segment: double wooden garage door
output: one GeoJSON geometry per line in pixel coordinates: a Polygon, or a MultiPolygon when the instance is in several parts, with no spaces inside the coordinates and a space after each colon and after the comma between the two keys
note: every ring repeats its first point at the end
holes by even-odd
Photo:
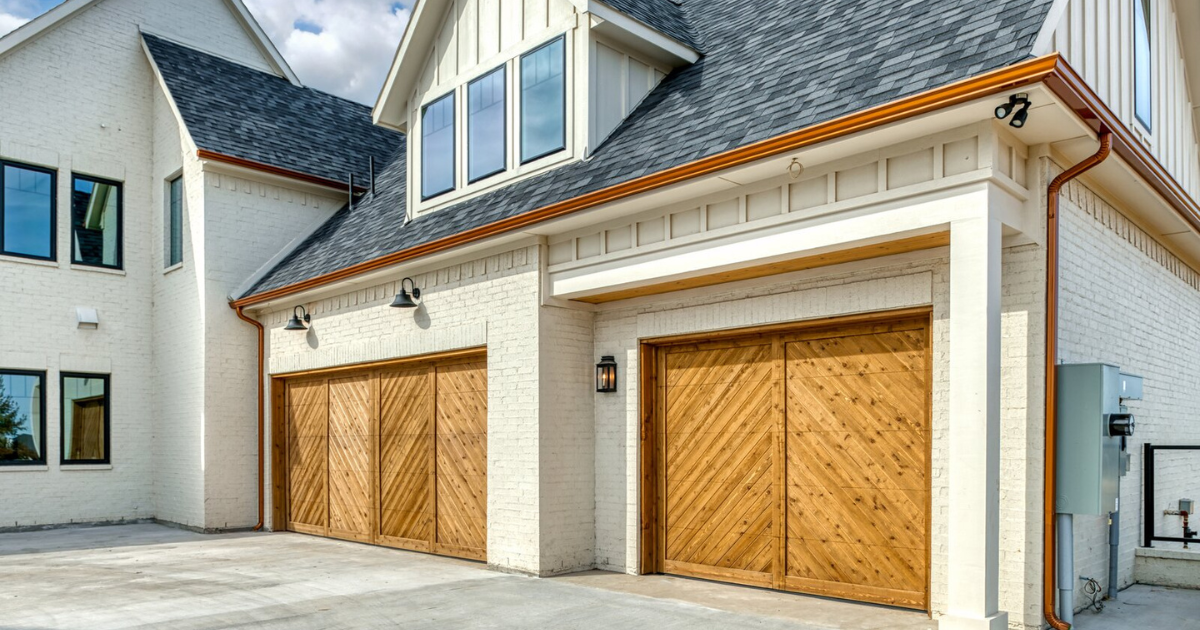
{"type": "Polygon", "coordinates": [[[652,516],[644,531],[651,547],[646,558],[654,571],[922,609],[928,606],[930,479],[928,318],[908,321],[866,324],[702,342],[689,342],[648,348],[644,358],[658,367],[651,376],[654,433],[646,471],[651,497],[644,510],[652,516]]]}
{"type": "Polygon", "coordinates": [[[285,399],[278,404],[285,410],[286,505],[280,506],[292,531],[480,560],[486,560],[487,375],[485,358],[474,356],[451,361],[413,363],[386,368],[301,377],[284,381],[285,399]]]}

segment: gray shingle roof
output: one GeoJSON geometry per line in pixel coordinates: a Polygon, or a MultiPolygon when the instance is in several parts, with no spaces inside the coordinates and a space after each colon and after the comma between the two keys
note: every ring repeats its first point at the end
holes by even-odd
{"type": "Polygon", "coordinates": [[[1026,60],[1052,0],[710,0],[686,0],[687,17],[705,45],[705,57],[691,66],[673,72],[631,113],[589,161],[573,163],[403,224],[405,156],[399,152],[382,174],[380,193],[338,213],[256,283],[245,295],[268,291],[646,175],[1026,60]]]}
{"type": "MultiPolygon", "coordinates": [[[[605,4],[699,51],[695,33],[689,24],[681,0],[600,0],[605,4]]],[[[713,0],[689,0],[693,2],[711,1],[713,0]]]]}
{"type": "Polygon", "coordinates": [[[198,148],[336,181],[346,181],[352,171],[359,183],[368,179],[370,156],[380,161],[390,158],[403,135],[372,125],[370,108],[320,91],[295,85],[284,78],[257,70],[148,34],[143,34],[143,38],[198,148]]]}

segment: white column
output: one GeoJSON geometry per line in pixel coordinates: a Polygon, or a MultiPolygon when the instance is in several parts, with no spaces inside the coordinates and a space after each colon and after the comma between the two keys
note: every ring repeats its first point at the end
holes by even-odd
{"type": "Polygon", "coordinates": [[[951,223],[950,297],[949,483],[948,609],[939,626],[943,630],[1006,630],[1008,613],[998,611],[999,569],[999,515],[1001,287],[1001,222],[985,215],[951,223]]]}

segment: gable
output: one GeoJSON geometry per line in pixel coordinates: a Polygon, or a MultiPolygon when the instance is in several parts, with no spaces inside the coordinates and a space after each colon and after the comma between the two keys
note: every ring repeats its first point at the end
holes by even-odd
{"type": "Polygon", "coordinates": [[[274,73],[298,84],[298,79],[240,0],[67,0],[34,20],[0,39],[0,59],[30,46],[47,37],[65,37],[90,40],[103,35],[113,36],[126,32],[133,46],[138,46],[137,33],[142,30],[157,33],[260,70],[274,73]]]}

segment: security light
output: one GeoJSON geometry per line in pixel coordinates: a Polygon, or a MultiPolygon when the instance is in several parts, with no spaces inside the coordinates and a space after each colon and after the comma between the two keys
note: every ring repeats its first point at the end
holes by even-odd
{"type": "Polygon", "coordinates": [[[1015,128],[1023,128],[1028,119],[1028,113],[1031,106],[1031,102],[1027,93],[1018,93],[1011,96],[1008,102],[995,108],[995,114],[996,118],[1002,120],[1008,118],[1018,106],[1020,106],[1009,125],[1015,128]]]}

